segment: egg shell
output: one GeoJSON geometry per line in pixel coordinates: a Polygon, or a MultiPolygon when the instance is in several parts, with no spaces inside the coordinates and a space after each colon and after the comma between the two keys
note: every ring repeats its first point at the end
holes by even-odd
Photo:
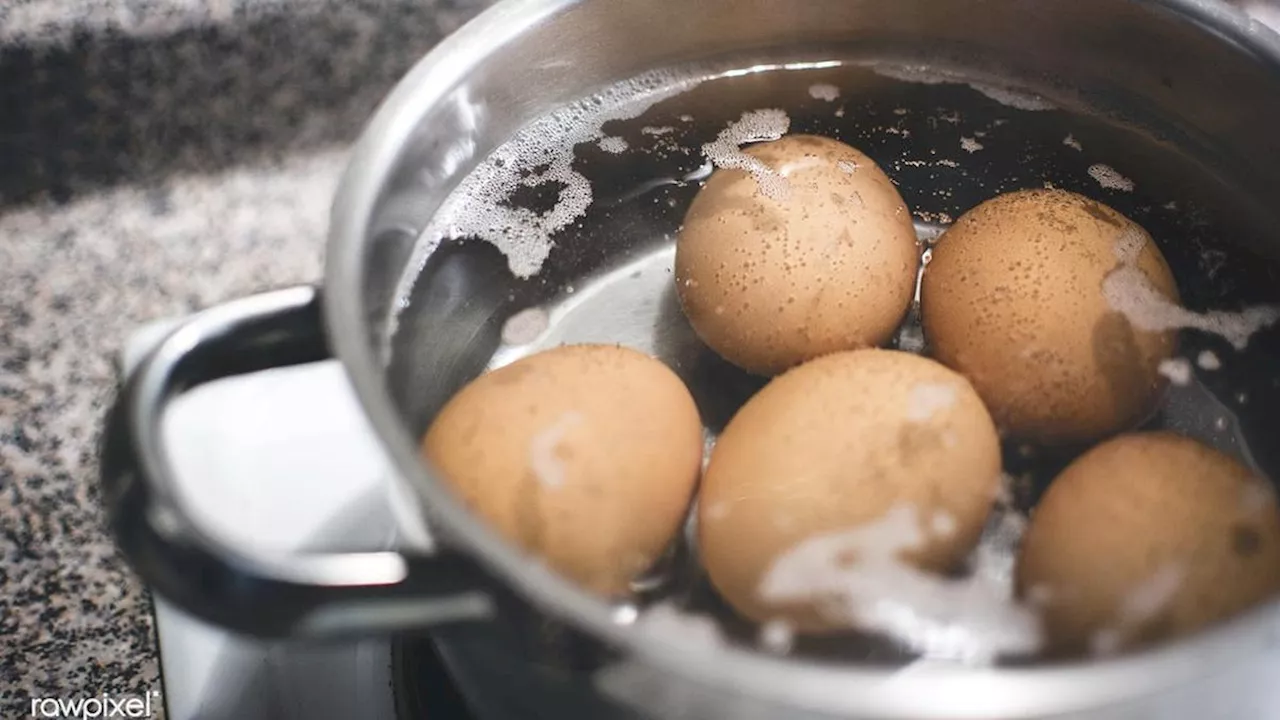
{"type": "Polygon", "coordinates": [[[1135,265],[1159,292],[1175,303],[1179,295],[1168,265],[1146,231],[1116,211],[1084,196],[1059,190],[1024,190],[995,197],[964,214],[940,239],[925,272],[921,290],[922,320],[931,355],[970,378],[1002,430],[1017,438],[1052,445],[1083,444],[1132,427],[1148,416],[1166,384],[1157,369],[1175,351],[1176,332],[1141,332],[1109,305],[1102,291],[1103,280],[1120,265],[1125,243],[1140,243],[1135,265]]]}
{"type": "Polygon", "coordinates": [[[1196,441],[1167,432],[1123,434],[1083,454],[1054,479],[1032,516],[1016,566],[1018,593],[1040,606],[1053,655],[1108,654],[1186,635],[1262,602],[1280,590],[1280,515],[1272,487],[1239,462],[1196,441]]]}
{"type": "Polygon", "coordinates": [[[768,376],[829,352],[879,345],[887,340],[898,326],[913,296],[919,256],[911,215],[891,181],[869,157],[842,142],[818,136],[793,135],[747,148],[745,154],[782,178],[785,194],[765,193],[754,175],[739,169],[719,169],[710,177],[689,208],[676,245],[676,286],[685,313],[701,338],[727,360],[751,372],[768,376]]]}
{"type": "Polygon", "coordinates": [[[450,399],[424,435],[422,455],[469,508],[505,537],[588,589],[611,596],[625,595],[630,579],[653,564],[683,524],[701,467],[703,449],[702,426],[693,398],[678,377],[661,362],[631,349],[602,345],[572,345],[541,352],[480,376],[450,399]]]}
{"type": "Polygon", "coordinates": [[[891,509],[907,503],[925,518],[944,518],[922,546],[899,556],[921,568],[940,571],[951,569],[975,546],[1000,485],[1001,457],[996,429],[976,393],[963,377],[928,359],[902,352],[872,349],[833,354],[805,363],[773,379],[736,413],[717,441],[699,493],[699,553],[713,585],[741,614],[756,621],[787,620],[803,633],[834,629],[813,604],[766,604],[758,593],[763,576],[780,556],[809,538],[856,528],[883,518],[891,509]]]}

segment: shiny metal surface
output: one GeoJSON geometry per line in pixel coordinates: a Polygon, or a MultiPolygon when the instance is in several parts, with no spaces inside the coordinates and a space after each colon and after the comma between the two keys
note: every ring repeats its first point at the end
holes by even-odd
{"type": "MultiPolygon", "coordinates": [[[[424,59],[383,104],[357,145],[333,208],[324,312],[329,337],[412,497],[417,497],[439,543],[470,556],[519,598],[474,632],[448,631],[444,643],[457,664],[473,671],[477,692],[524,692],[544,715],[560,717],[588,707],[592,717],[735,718],[899,718],[904,719],[1124,718],[1204,717],[1187,698],[1257,696],[1259,661],[1276,650],[1277,610],[1269,606],[1178,644],[1112,660],[1046,667],[977,669],[915,664],[903,669],[828,664],[768,656],[742,648],[700,646],[679,632],[615,622],[615,609],[528,561],[464,512],[418,460],[417,434],[447,394],[495,360],[512,281],[502,265],[471,251],[439,256],[419,285],[432,299],[389,339],[387,320],[417,239],[444,198],[483,157],[535,117],[645,70],[702,61],[748,61],[784,51],[813,59],[832,53],[911,61],[968,78],[1034,90],[1072,108],[1107,108],[1114,118],[1161,118],[1168,147],[1196,158],[1204,184],[1215,185],[1232,213],[1244,227],[1280,226],[1274,199],[1280,193],[1280,37],[1224,3],[1201,0],[811,0],[799,3],[782,0],[508,0],[478,18],[424,59]],[[388,339],[395,350],[388,366],[381,352],[388,339]]],[[[342,615],[345,630],[391,628],[373,593],[342,615]]],[[[604,305],[563,303],[555,332],[572,339],[581,317],[596,331],[604,305]]],[[[683,329],[655,321],[653,332],[626,339],[679,355],[683,329]]],[[[189,581],[156,570],[148,556],[133,558],[147,579],[165,576],[188,604],[208,604],[189,581]]],[[[543,272],[552,290],[596,275],[552,261],[543,272]]],[[[256,631],[321,631],[297,623],[297,606],[260,625],[256,631]]],[[[331,603],[338,589],[300,588],[309,603],[331,603]]],[[[637,250],[620,244],[605,248],[613,269],[637,250]]],[[[666,294],[648,310],[663,318],[666,294]]],[[[1264,244],[1257,249],[1274,257],[1280,246],[1264,244]]],[[[620,332],[637,325],[604,322],[620,332]]]]}
{"type": "Polygon", "coordinates": [[[121,549],[156,591],[186,611],[206,621],[260,637],[334,636],[402,626],[487,619],[492,603],[465,574],[472,564],[459,565],[455,555],[443,553],[416,561],[393,551],[301,554],[268,552],[243,546],[201,526],[183,500],[170,451],[162,432],[162,418],[171,398],[189,388],[224,377],[325,359],[329,355],[320,329],[318,295],[314,288],[300,287],[245,298],[203,311],[170,332],[131,374],[108,420],[103,440],[102,477],[114,532],[121,549]],[[415,601],[425,594],[437,594],[441,602],[425,606],[415,601]],[[438,564],[429,572],[412,564],[438,564]],[[433,589],[418,584],[422,581],[440,583],[433,589]]]}

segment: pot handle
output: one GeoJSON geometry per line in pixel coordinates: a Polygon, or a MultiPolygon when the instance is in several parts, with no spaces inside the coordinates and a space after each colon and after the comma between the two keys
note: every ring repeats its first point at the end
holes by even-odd
{"type": "Polygon", "coordinates": [[[101,455],[101,481],[111,527],[127,561],[157,593],[192,615],[236,632],[265,638],[345,636],[416,629],[439,624],[485,619],[493,613],[493,603],[480,569],[472,561],[438,548],[429,556],[408,556],[396,551],[309,554],[268,553],[225,544],[201,529],[180,500],[160,425],[168,402],[190,388],[225,377],[330,358],[322,324],[319,289],[298,287],[243,298],[200,312],[172,331],[128,377],[107,419],[101,455]]]}

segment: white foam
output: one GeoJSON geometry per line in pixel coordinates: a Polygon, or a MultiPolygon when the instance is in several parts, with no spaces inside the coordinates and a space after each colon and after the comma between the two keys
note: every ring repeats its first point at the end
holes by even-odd
{"type": "Polygon", "coordinates": [[[967,79],[960,75],[951,73],[926,65],[880,63],[873,66],[873,70],[879,75],[906,82],[931,85],[942,84],[963,84],[1001,104],[1016,109],[1027,111],[1043,111],[1056,109],[1056,105],[1042,96],[1033,93],[967,79]]]}
{"type": "Polygon", "coordinates": [[[788,621],[775,619],[767,622],[760,629],[759,641],[764,648],[772,652],[780,654],[786,654],[790,652],[794,643],[794,629],[788,621]]]}
{"type": "Polygon", "coordinates": [[[569,431],[584,421],[583,415],[575,411],[569,411],[556,420],[552,425],[535,435],[530,442],[529,453],[530,466],[535,476],[544,487],[557,488],[563,485],[566,479],[566,472],[563,464],[556,454],[557,449],[569,431]]]}
{"type": "Polygon", "coordinates": [[[955,517],[946,511],[939,510],[935,512],[931,520],[931,524],[930,529],[935,536],[946,538],[954,534],[958,528],[958,523],[955,517]]]}
{"type": "Polygon", "coordinates": [[[971,82],[969,86],[993,100],[1006,106],[1025,111],[1046,111],[1056,109],[1056,105],[1041,96],[1029,92],[1017,91],[990,84],[971,82]]]}
{"type": "Polygon", "coordinates": [[[1203,369],[1212,371],[1220,369],[1222,365],[1220,359],[1217,354],[1210,350],[1204,350],[1198,354],[1197,361],[1198,366],[1203,369]]]}
{"type": "Polygon", "coordinates": [[[1183,358],[1162,359],[1158,365],[1158,373],[1171,381],[1174,385],[1181,386],[1185,386],[1189,384],[1192,378],[1192,369],[1189,361],[1183,358]]]}
{"type": "Polygon", "coordinates": [[[1104,296],[1111,308],[1123,314],[1135,328],[1148,332],[1161,332],[1178,329],[1196,329],[1223,337],[1240,351],[1246,348],[1253,334],[1280,321],[1280,306],[1254,306],[1239,312],[1212,311],[1201,313],[1188,310],[1171,302],[1152,285],[1144,273],[1132,264],[1122,264],[1104,279],[1102,289],[1104,296]]]}
{"type": "Polygon", "coordinates": [[[1143,233],[1132,230],[1127,230],[1118,238],[1113,249],[1115,256],[1120,264],[1135,264],[1138,260],[1147,240],[1143,233]]]}
{"type": "Polygon", "coordinates": [[[1083,151],[1083,145],[1075,138],[1073,134],[1068,134],[1063,141],[1063,145],[1064,145],[1078,151],[1083,151]]]}
{"type": "Polygon", "coordinates": [[[948,409],[953,406],[957,398],[957,390],[955,386],[945,383],[919,383],[913,387],[908,398],[906,414],[907,420],[914,422],[921,422],[929,420],[939,411],[948,409]]]}
{"type": "Polygon", "coordinates": [[[984,145],[975,138],[971,137],[962,137],[960,143],[963,150],[969,153],[974,153],[984,148],[984,145]]]}
{"type": "Polygon", "coordinates": [[[504,344],[511,345],[526,345],[536,340],[547,328],[550,320],[547,312],[541,308],[534,307],[523,310],[513,315],[504,323],[501,333],[501,339],[504,344]]]}
{"type": "Polygon", "coordinates": [[[1250,516],[1257,515],[1274,506],[1275,500],[1273,487],[1264,482],[1255,480],[1245,484],[1241,491],[1240,498],[1240,508],[1243,514],[1250,516]]]}
{"type": "Polygon", "coordinates": [[[1098,655],[1110,655],[1117,651],[1126,636],[1158,615],[1172,601],[1186,576],[1186,568],[1181,563],[1166,563],[1132,589],[1122,601],[1115,626],[1102,629],[1096,632],[1091,640],[1091,650],[1098,655]]]}
{"type": "Polygon", "coordinates": [[[840,90],[836,85],[822,83],[811,85],[808,89],[808,93],[812,98],[829,102],[833,102],[840,97],[840,90]]]}
{"type": "Polygon", "coordinates": [[[662,136],[674,132],[676,128],[669,126],[646,126],[641,129],[642,134],[654,136],[662,136]]]}
{"type": "Polygon", "coordinates": [[[899,504],[881,519],[855,528],[809,538],[782,555],[770,566],[758,590],[762,599],[770,603],[811,602],[829,623],[886,633],[924,655],[987,663],[1006,653],[1032,653],[1042,646],[1041,622],[1034,612],[1014,601],[1008,583],[977,571],[965,579],[946,578],[914,567],[898,558],[900,552],[920,547],[925,539],[915,507],[899,504]]]}
{"type": "Polygon", "coordinates": [[[763,109],[745,112],[738,121],[732,123],[720,133],[715,141],[703,145],[702,152],[717,168],[745,170],[753,176],[762,194],[776,200],[784,200],[789,192],[788,184],[780,174],[760,160],[741,151],[741,147],[749,143],[778,140],[790,129],[790,119],[786,113],[779,109],[763,109]]]}
{"type": "MultiPolygon", "coordinates": [[[[925,222],[940,227],[944,229],[953,223],[954,219],[950,214],[943,212],[917,211],[915,215],[925,222]]],[[[940,237],[941,233],[938,235],[928,240],[928,242],[936,242],[937,237],[940,237]]]]}
{"type": "Polygon", "coordinates": [[[605,152],[613,154],[619,154],[624,152],[630,147],[625,138],[613,136],[602,137],[598,142],[598,147],[605,152]]]}
{"type": "Polygon", "coordinates": [[[679,639],[694,649],[711,650],[720,648],[727,644],[717,622],[709,616],[685,612],[669,602],[660,602],[646,609],[639,615],[638,626],[656,634],[679,639]]]}
{"type": "Polygon", "coordinates": [[[857,170],[858,166],[856,162],[842,159],[836,162],[837,168],[846,174],[852,175],[857,170]]]}
{"type": "Polygon", "coordinates": [[[1186,574],[1185,568],[1180,563],[1168,563],[1160,568],[1151,576],[1135,587],[1125,599],[1121,611],[1121,620],[1133,623],[1144,622],[1152,618],[1166,607],[1181,586],[1186,574]]]}
{"type": "Polygon", "coordinates": [[[1090,166],[1087,173],[1104,188],[1131,193],[1135,188],[1135,183],[1130,179],[1122,175],[1114,169],[1107,165],[1099,163],[1090,166]]]}
{"type": "Polygon", "coordinates": [[[630,625],[636,622],[639,617],[639,610],[636,605],[627,602],[618,604],[613,608],[612,615],[612,620],[616,623],[622,625],[630,625]]]}
{"type": "Polygon", "coordinates": [[[1103,295],[1112,309],[1122,313],[1134,327],[1151,333],[1183,328],[1200,330],[1221,336],[1239,350],[1246,348],[1253,334],[1280,321],[1280,306],[1266,305],[1254,306],[1238,312],[1211,311],[1197,314],[1170,301],[1156,289],[1136,264],[1147,240],[1143,234],[1136,232],[1125,232],[1117,241],[1114,251],[1119,264],[1104,280],[1102,286],[1103,295]]]}
{"type": "MultiPolygon", "coordinates": [[[[416,252],[416,267],[420,267],[441,238],[477,237],[494,245],[506,256],[513,275],[524,279],[539,273],[554,244],[552,237],[583,215],[594,200],[590,181],[573,167],[575,145],[602,140],[601,127],[606,121],[635,118],[655,103],[697,86],[704,78],[653,71],[612,87],[596,95],[574,102],[529,124],[477,166],[445,200],[424,232],[416,252]],[[509,203],[511,195],[521,188],[555,184],[561,188],[553,208],[541,214],[509,203]]],[[[406,278],[411,283],[416,277],[416,272],[406,278]]]]}

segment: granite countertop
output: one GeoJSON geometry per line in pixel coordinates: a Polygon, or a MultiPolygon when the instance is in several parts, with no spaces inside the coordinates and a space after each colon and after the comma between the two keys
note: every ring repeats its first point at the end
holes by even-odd
{"type": "Polygon", "coordinates": [[[28,717],[30,699],[157,691],[160,685],[148,594],[125,565],[107,535],[97,487],[97,445],[103,416],[116,386],[114,357],[133,328],[151,319],[177,315],[236,296],[319,277],[328,203],[348,145],[380,98],[413,61],[490,0],[9,0],[0,5],[0,639],[0,717],[28,717]]]}

